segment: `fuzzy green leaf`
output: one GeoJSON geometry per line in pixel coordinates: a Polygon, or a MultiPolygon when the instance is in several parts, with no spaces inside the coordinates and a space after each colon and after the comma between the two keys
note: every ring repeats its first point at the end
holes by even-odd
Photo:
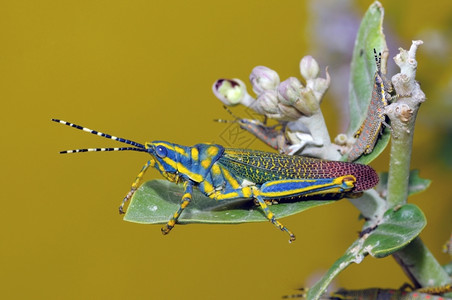
{"type": "MultiPolygon", "coordinates": [[[[372,91],[374,84],[374,76],[376,67],[373,49],[382,52],[387,51],[387,47],[383,30],[383,25],[384,9],[380,3],[376,1],[368,9],[361,23],[358,33],[353,52],[350,77],[349,94],[350,121],[347,133],[350,137],[358,130],[365,119],[371,99],[372,91]]],[[[360,157],[356,162],[367,164],[377,157],[386,147],[390,138],[390,131],[386,129],[379,138],[374,148],[372,153],[360,157]]],[[[385,66],[386,62],[385,57],[382,57],[382,66],[385,66]]],[[[345,160],[346,156],[342,158],[345,160]]]]}
{"type": "MultiPolygon", "coordinates": [[[[124,221],[146,224],[159,224],[166,223],[169,219],[179,207],[184,190],[182,185],[177,185],[165,180],[152,180],[143,184],[135,193],[124,217],[124,221]]],[[[253,200],[240,201],[216,201],[207,197],[195,189],[193,193],[192,203],[184,210],[177,222],[182,224],[195,223],[223,223],[228,224],[250,222],[259,222],[268,221],[259,207],[255,205],[253,200]]],[[[272,205],[270,208],[277,218],[281,218],[295,214],[314,207],[334,202],[335,201],[327,201],[309,200],[272,205]]]]}
{"type": "Polygon", "coordinates": [[[401,207],[397,210],[391,209],[385,213],[381,222],[375,229],[357,240],[353,243],[342,257],[338,259],[321,279],[308,291],[308,299],[318,299],[334,278],[351,263],[360,263],[368,253],[377,258],[385,257],[399,250],[404,247],[420,234],[426,223],[425,216],[417,206],[412,204],[408,204],[401,207]]]}
{"type": "MultiPolygon", "coordinates": [[[[408,195],[416,194],[424,191],[429,187],[431,183],[431,179],[424,179],[419,176],[419,170],[411,170],[409,178],[408,195]]],[[[388,172],[383,173],[379,174],[380,180],[378,185],[376,188],[379,194],[385,197],[387,193],[388,183],[388,172]]]]}
{"type": "Polygon", "coordinates": [[[444,269],[448,275],[452,277],[452,262],[449,263],[443,266],[444,269]]]}
{"type": "Polygon", "coordinates": [[[367,109],[370,102],[374,81],[374,76],[376,67],[373,49],[382,52],[387,49],[385,38],[382,28],[384,12],[383,8],[379,2],[374,2],[369,8],[364,16],[359,29],[353,52],[351,67],[349,99],[350,111],[350,124],[348,134],[351,135],[360,127],[367,114],[367,109]]]}
{"type": "Polygon", "coordinates": [[[313,286],[309,289],[307,295],[307,299],[319,299],[324,293],[328,286],[335,277],[343,270],[349,265],[353,262],[359,264],[365,257],[360,253],[355,253],[354,249],[359,247],[360,240],[356,240],[350,247],[343,256],[338,259],[330,268],[324,276],[313,286]]]}
{"type": "Polygon", "coordinates": [[[407,204],[397,209],[391,209],[386,212],[383,217],[383,220],[376,229],[369,234],[363,245],[368,253],[377,258],[383,258],[399,250],[404,247],[416,237],[417,237],[426,225],[427,221],[422,211],[415,204],[407,204]]]}

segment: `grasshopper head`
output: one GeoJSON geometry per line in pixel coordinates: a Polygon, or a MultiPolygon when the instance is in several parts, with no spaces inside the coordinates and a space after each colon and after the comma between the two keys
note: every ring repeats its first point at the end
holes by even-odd
{"type": "Polygon", "coordinates": [[[147,151],[152,157],[153,162],[151,163],[164,177],[170,181],[174,182],[178,182],[180,177],[186,175],[184,171],[185,167],[187,164],[187,159],[191,159],[190,158],[187,153],[189,153],[187,147],[179,145],[164,141],[154,141],[145,144],[147,151]]]}
{"type": "Polygon", "coordinates": [[[190,153],[189,148],[163,141],[156,141],[143,144],[127,139],[115,136],[95,130],[90,129],[76,124],[57,119],[52,119],[52,121],[105,138],[129,145],[126,147],[104,148],[87,148],[62,151],[60,153],[100,152],[103,151],[133,151],[146,152],[150,154],[149,166],[154,166],[167,180],[174,182],[178,182],[179,178],[187,173],[186,168],[189,164],[191,157],[187,154],[190,153]]]}

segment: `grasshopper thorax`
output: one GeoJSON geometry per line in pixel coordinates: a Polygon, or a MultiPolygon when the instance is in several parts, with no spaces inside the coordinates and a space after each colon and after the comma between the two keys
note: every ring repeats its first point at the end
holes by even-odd
{"type": "Polygon", "coordinates": [[[192,147],[184,146],[164,141],[155,141],[145,144],[148,153],[152,156],[151,163],[164,177],[173,182],[177,182],[181,179],[188,180],[199,183],[203,181],[206,175],[209,173],[212,166],[222,154],[224,150],[222,146],[210,144],[197,144],[192,147]]]}

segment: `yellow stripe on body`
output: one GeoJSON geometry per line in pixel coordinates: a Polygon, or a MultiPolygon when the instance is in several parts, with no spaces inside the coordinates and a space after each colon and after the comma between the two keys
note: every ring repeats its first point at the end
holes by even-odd
{"type": "Polygon", "coordinates": [[[157,160],[155,160],[155,164],[157,165],[160,172],[161,172],[162,176],[164,176],[168,181],[177,183],[179,177],[175,174],[166,171],[166,170],[162,164],[157,160]]]}
{"type": "Polygon", "coordinates": [[[207,158],[201,161],[201,166],[205,169],[206,169],[210,166],[212,161],[211,157],[207,157],[207,158]]]}
{"type": "Polygon", "coordinates": [[[383,102],[384,106],[387,106],[388,104],[388,102],[386,98],[385,89],[384,83],[383,80],[380,84],[381,94],[381,101],[383,102]]]}
{"type": "Polygon", "coordinates": [[[250,187],[245,187],[241,189],[242,192],[244,197],[247,198],[251,198],[253,193],[252,190],[252,188],[250,187]]]}
{"type": "Polygon", "coordinates": [[[234,191],[228,193],[224,193],[220,191],[216,191],[216,192],[209,195],[210,198],[217,200],[229,200],[239,198],[249,199],[252,198],[253,192],[251,187],[243,187],[245,188],[238,189],[234,191]]]}
{"type": "Polygon", "coordinates": [[[212,174],[216,176],[221,175],[221,168],[218,164],[214,164],[211,169],[212,174]]]}
{"type": "Polygon", "coordinates": [[[214,146],[210,146],[207,150],[207,154],[212,157],[216,156],[218,153],[218,149],[219,151],[218,147],[214,146]]]}
{"type": "Polygon", "coordinates": [[[174,149],[174,151],[184,156],[188,157],[188,155],[185,150],[185,149],[182,148],[178,146],[175,146],[174,149]]]}
{"type": "Polygon", "coordinates": [[[191,149],[191,156],[193,161],[198,161],[199,157],[199,152],[197,148],[193,147],[191,149]]]}
{"type": "Polygon", "coordinates": [[[218,147],[214,146],[209,146],[206,151],[207,153],[207,157],[201,161],[201,166],[205,169],[209,168],[211,166],[212,162],[212,158],[216,156],[217,155],[219,150],[218,147]]]}
{"type": "MultiPolygon", "coordinates": [[[[166,158],[163,158],[163,161],[172,167],[177,170],[181,173],[186,175],[190,178],[196,182],[200,182],[204,179],[203,178],[201,175],[194,173],[189,170],[181,163],[177,163],[173,160],[168,157],[164,157],[166,158]]],[[[163,166],[159,169],[163,169],[164,172],[163,166]]]]}
{"type": "Polygon", "coordinates": [[[239,197],[239,193],[235,192],[225,193],[227,194],[222,193],[218,191],[219,192],[209,195],[210,198],[217,200],[228,200],[232,199],[237,198],[239,197]]]}
{"type": "Polygon", "coordinates": [[[210,182],[206,181],[203,181],[202,183],[204,186],[204,193],[206,193],[210,198],[214,198],[211,196],[214,195],[215,190],[213,186],[210,182]]]}
{"type": "MultiPolygon", "coordinates": [[[[348,190],[354,187],[354,183],[356,182],[356,178],[351,175],[346,175],[334,179],[332,183],[315,185],[302,188],[284,190],[286,191],[268,192],[258,191],[257,194],[265,198],[282,198],[299,194],[306,192],[308,192],[305,194],[312,195],[330,193],[340,193],[348,190]],[[336,187],[339,185],[343,185],[341,184],[345,183],[347,187],[336,187]],[[312,191],[310,190],[321,189],[320,191],[312,191]]],[[[279,180],[273,181],[265,185],[269,186],[279,184],[283,184],[292,182],[297,183],[301,182],[301,180],[279,180]]],[[[315,180],[304,180],[302,181],[315,182],[315,180]]]]}
{"type": "Polygon", "coordinates": [[[155,146],[162,146],[170,150],[175,151],[174,147],[172,146],[167,143],[149,143],[152,144],[155,146]]]}
{"type": "Polygon", "coordinates": [[[264,184],[268,187],[269,187],[273,185],[277,185],[283,183],[290,183],[307,182],[315,182],[318,180],[316,179],[281,179],[283,180],[279,180],[269,181],[264,184]]]}
{"type": "Polygon", "coordinates": [[[155,163],[158,167],[159,171],[164,172],[165,172],[165,169],[161,163],[157,160],[155,160],[155,163]]]}
{"type": "Polygon", "coordinates": [[[232,188],[236,189],[240,188],[240,185],[237,180],[233,177],[229,171],[224,168],[222,168],[222,172],[224,177],[228,183],[232,186],[232,188]]]}
{"type": "Polygon", "coordinates": [[[181,173],[186,175],[194,181],[199,183],[200,182],[204,180],[203,176],[199,174],[192,172],[185,167],[182,163],[177,163],[177,170],[181,173]]]}

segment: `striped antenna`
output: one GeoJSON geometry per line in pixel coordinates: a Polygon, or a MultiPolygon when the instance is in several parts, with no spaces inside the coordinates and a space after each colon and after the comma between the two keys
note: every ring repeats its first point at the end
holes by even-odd
{"type": "Polygon", "coordinates": [[[131,147],[109,148],[94,148],[78,149],[72,150],[62,151],[59,153],[66,153],[89,152],[112,151],[134,151],[147,152],[146,147],[142,144],[126,139],[114,136],[100,132],[78,125],[61,120],[57,119],[52,119],[52,121],[59,123],[93,134],[109,139],[111,139],[123,143],[131,145],[136,147],[131,147]]]}
{"type": "Polygon", "coordinates": [[[78,149],[70,150],[60,151],[60,154],[72,153],[87,152],[97,152],[116,151],[132,151],[147,152],[147,149],[131,147],[121,147],[117,148],[90,148],[78,149]]]}
{"type": "Polygon", "coordinates": [[[215,122],[224,123],[240,123],[240,121],[241,119],[235,115],[234,114],[227,106],[223,105],[223,108],[236,120],[230,120],[218,119],[214,119],[215,122]]]}
{"type": "Polygon", "coordinates": [[[373,51],[374,49],[374,54],[377,67],[378,74],[379,73],[381,73],[381,52],[378,53],[378,56],[376,50],[374,47],[373,51]]]}

